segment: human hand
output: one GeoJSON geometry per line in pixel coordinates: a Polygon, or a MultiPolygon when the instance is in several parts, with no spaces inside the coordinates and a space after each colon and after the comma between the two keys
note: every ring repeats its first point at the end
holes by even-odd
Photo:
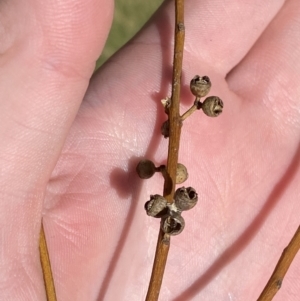
{"type": "MultiPolygon", "coordinates": [[[[159,164],[165,161],[167,153],[167,141],[159,133],[160,126],[166,118],[159,100],[170,95],[173,42],[173,3],[166,3],[144,30],[94,76],[71,129],[68,131],[78,106],[91,68],[86,67],[81,86],[68,78],[63,85],[44,92],[43,98],[34,91],[25,106],[19,89],[14,91],[16,104],[11,109],[12,118],[0,119],[7,122],[3,136],[2,166],[7,176],[3,179],[1,221],[5,241],[5,264],[6,288],[3,293],[15,300],[30,296],[32,300],[42,300],[44,293],[37,248],[42,205],[44,209],[43,218],[57,292],[58,300],[143,300],[150,277],[160,221],[146,217],[143,206],[151,194],[162,193],[162,177],[157,175],[146,181],[137,178],[134,168],[140,157],[145,157],[159,164]],[[68,136],[58,160],[58,156],[67,132],[68,136]],[[8,294],[15,283],[21,280],[13,291],[14,295],[8,294]],[[17,270],[21,274],[17,280],[13,276],[17,270]]],[[[300,5],[294,0],[283,5],[283,1],[253,1],[248,4],[235,1],[187,1],[185,12],[186,37],[182,81],[182,113],[192,105],[193,98],[188,89],[190,79],[196,74],[210,76],[213,85],[210,95],[218,95],[224,101],[224,111],[218,118],[212,119],[197,111],[183,125],[179,161],[187,166],[190,178],[183,185],[195,187],[199,195],[198,206],[183,214],[187,225],[183,233],[173,238],[160,296],[160,300],[255,300],[267,281],[281,253],[299,224],[299,101],[298,77],[300,65],[297,59],[299,55],[298,18],[300,5]]],[[[296,282],[300,264],[298,255],[287,275],[281,290],[274,300],[297,300],[299,286],[296,282]]],[[[27,76],[42,91],[49,85],[27,76]]],[[[66,77],[57,72],[57,83],[66,77]]]]}

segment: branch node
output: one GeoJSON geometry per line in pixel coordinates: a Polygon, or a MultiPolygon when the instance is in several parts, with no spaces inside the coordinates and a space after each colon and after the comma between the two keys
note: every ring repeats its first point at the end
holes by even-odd
{"type": "Polygon", "coordinates": [[[177,28],[178,32],[183,31],[185,31],[185,28],[184,23],[180,23],[182,22],[178,23],[177,24],[177,28]]]}

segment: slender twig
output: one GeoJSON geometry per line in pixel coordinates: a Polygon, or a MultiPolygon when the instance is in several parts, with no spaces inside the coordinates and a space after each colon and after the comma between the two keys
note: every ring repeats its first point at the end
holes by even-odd
{"type": "Polygon", "coordinates": [[[196,111],[199,110],[199,109],[201,106],[200,98],[196,98],[196,99],[192,107],[185,112],[181,117],[181,120],[184,121],[186,119],[196,111]]]}
{"type": "Polygon", "coordinates": [[[195,105],[194,105],[192,107],[181,116],[181,120],[184,121],[186,119],[193,113],[197,110],[197,106],[195,105]]]}
{"type": "Polygon", "coordinates": [[[50,262],[47,245],[46,242],[44,230],[43,223],[41,224],[40,237],[39,246],[40,254],[40,258],[42,269],[44,280],[45,289],[46,293],[47,301],[55,301],[57,300],[56,295],[54,283],[52,273],[50,262]]]}
{"type": "Polygon", "coordinates": [[[258,301],[268,301],[272,300],[275,295],[278,291],[282,285],[283,279],[290,266],[300,247],[300,225],[296,232],[288,245],[284,250],[269,280],[261,294],[257,300],[258,301]]]}
{"type": "MultiPolygon", "coordinates": [[[[182,63],[184,44],[185,29],[184,26],[184,0],[175,0],[175,39],[174,52],[173,67],[172,90],[171,104],[168,113],[170,126],[169,133],[169,138],[168,155],[166,173],[164,184],[164,196],[170,204],[173,202],[173,196],[175,191],[176,177],[180,139],[181,127],[182,123],[179,110],[182,63]]],[[[158,300],[160,290],[166,263],[170,244],[170,236],[164,233],[160,230],[158,238],[155,257],[151,277],[147,294],[146,301],[154,301],[158,300]]]]}

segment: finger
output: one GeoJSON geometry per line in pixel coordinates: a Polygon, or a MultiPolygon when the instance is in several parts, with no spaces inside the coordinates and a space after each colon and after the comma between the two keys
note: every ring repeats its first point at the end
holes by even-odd
{"type": "MultiPolygon", "coordinates": [[[[283,0],[274,1],[253,1],[250,6],[246,1],[210,1],[186,1],[185,20],[186,31],[182,81],[185,86],[195,74],[205,74],[209,71],[209,76],[223,78],[246,54],[264,30],[283,4],[283,0]]],[[[127,86],[135,86],[144,96],[157,90],[161,91],[161,98],[166,97],[170,90],[171,69],[173,57],[174,2],[166,2],[149,23],[121,52],[122,57],[127,57],[133,67],[125,73],[120,71],[120,67],[123,63],[117,54],[109,61],[114,63],[108,67],[115,69],[120,81],[126,77],[127,82],[131,79],[135,79],[134,74],[140,74],[141,70],[147,70],[147,74],[158,74],[147,85],[139,82],[130,82],[127,86]],[[134,46],[135,52],[130,51],[134,46]],[[143,66],[139,65],[143,62],[143,66]],[[132,71],[132,74],[127,73],[132,71]]],[[[183,89],[183,97],[188,97],[185,89],[183,89]]],[[[100,81],[105,82],[107,78],[102,77],[100,81]]],[[[142,96],[135,94],[136,98],[142,96]]],[[[215,85],[213,82],[213,92],[215,85]]]]}
{"type": "MultiPolygon", "coordinates": [[[[201,61],[204,69],[208,66],[212,67],[217,72],[225,74],[241,60],[252,46],[282,6],[284,2],[283,0],[270,1],[261,1],[256,0],[249,2],[245,1],[219,0],[211,1],[207,0],[205,1],[185,1],[185,25],[186,33],[184,57],[192,58],[196,61],[201,61]]],[[[174,4],[172,1],[166,5],[166,9],[158,12],[156,21],[149,26],[149,34],[151,38],[147,35],[142,36],[135,41],[138,43],[144,43],[148,44],[150,40],[164,47],[169,44],[173,43],[172,37],[173,33],[174,14],[171,8],[174,4]],[[171,34],[166,32],[171,29],[171,34]]],[[[192,64],[187,67],[192,68],[192,64]]]]}
{"type": "Polygon", "coordinates": [[[299,1],[293,1],[287,2],[246,57],[228,76],[228,82],[231,89],[250,103],[257,105],[257,114],[271,115],[278,134],[285,138],[288,132],[293,133],[289,138],[294,140],[296,148],[299,136],[300,118],[299,83],[300,77],[299,73],[300,65],[299,59],[300,51],[300,38],[298,34],[300,27],[298,20],[300,9],[299,1]]]}
{"type": "Polygon", "coordinates": [[[61,149],[65,138],[86,90],[90,76],[94,68],[96,59],[104,44],[112,17],[112,3],[107,1],[32,1],[27,2],[13,1],[0,3],[0,33],[1,37],[0,52],[0,118],[1,122],[0,133],[0,168],[1,172],[0,189],[1,200],[0,205],[1,242],[0,273],[1,289],[0,300],[44,300],[44,291],[37,247],[39,235],[42,203],[45,186],[61,149]]]}

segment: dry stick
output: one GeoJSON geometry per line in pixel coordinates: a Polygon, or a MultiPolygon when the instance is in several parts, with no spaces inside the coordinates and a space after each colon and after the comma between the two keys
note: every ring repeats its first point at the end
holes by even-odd
{"type": "Polygon", "coordinates": [[[261,294],[257,300],[258,301],[269,301],[273,299],[273,298],[280,288],[284,277],[290,266],[300,247],[300,225],[296,232],[291,240],[289,244],[284,250],[275,268],[273,273],[261,294]]]}
{"type": "Polygon", "coordinates": [[[49,256],[46,242],[44,230],[43,223],[41,224],[40,237],[39,246],[40,254],[40,258],[42,269],[44,279],[44,283],[46,292],[47,301],[57,301],[54,283],[51,268],[49,256]]]}
{"type": "Polygon", "coordinates": [[[193,113],[197,110],[199,109],[199,103],[200,99],[196,98],[196,99],[192,107],[185,112],[181,117],[181,120],[184,121],[186,119],[193,113]],[[198,100],[198,104],[197,102],[198,100]]]}
{"type": "MultiPolygon", "coordinates": [[[[182,123],[179,110],[181,77],[182,69],[182,63],[184,44],[184,37],[185,33],[184,24],[184,0],[175,0],[175,37],[174,54],[173,67],[172,90],[171,104],[169,110],[169,121],[170,125],[169,134],[169,140],[168,155],[165,181],[164,184],[164,196],[168,202],[172,203],[175,190],[177,165],[180,140],[181,127],[182,123]]],[[[154,301],[158,300],[160,290],[166,263],[170,244],[170,236],[161,230],[159,231],[155,257],[151,277],[147,294],[146,301],[154,301]]]]}

